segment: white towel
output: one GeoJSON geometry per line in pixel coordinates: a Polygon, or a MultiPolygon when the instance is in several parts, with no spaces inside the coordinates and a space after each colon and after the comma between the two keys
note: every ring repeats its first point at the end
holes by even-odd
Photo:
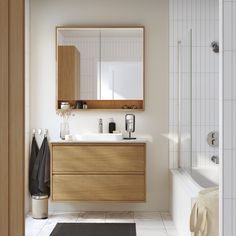
{"type": "Polygon", "coordinates": [[[218,236],[219,234],[219,192],[218,188],[209,188],[199,192],[199,195],[197,200],[193,207],[191,214],[190,221],[190,231],[194,233],[194,236],[218,236]]]}

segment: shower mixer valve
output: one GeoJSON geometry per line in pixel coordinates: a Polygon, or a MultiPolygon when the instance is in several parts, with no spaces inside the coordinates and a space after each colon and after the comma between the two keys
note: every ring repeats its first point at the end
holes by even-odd
{"type": "Polygon", "coordinates": [[[219,145],[219,136],[218,132],[214,131],[213,131],[209,133],[207,137],[207,141],[208,145],[214,147],[218,147],[219,145]]]}

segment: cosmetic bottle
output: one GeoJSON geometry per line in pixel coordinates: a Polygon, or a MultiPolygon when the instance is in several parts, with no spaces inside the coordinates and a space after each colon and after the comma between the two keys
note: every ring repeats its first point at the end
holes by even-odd
{"type": "Polygon", "coordinates": [[[116,124],[113,120],[113,118],[110,118],[109,121],[109,133],[114,133],[112,132],[116,130],[116,124]]]}

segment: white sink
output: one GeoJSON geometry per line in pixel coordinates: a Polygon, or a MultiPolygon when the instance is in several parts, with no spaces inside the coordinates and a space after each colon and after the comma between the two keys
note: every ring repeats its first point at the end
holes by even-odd
{"type": "Polygon", "coordinates": [[[78,141],[121,141],[123,139],[122,134],[118,134],[104,133],[91,133],[89,134],[75,135],[75,140],[78,141]]]}

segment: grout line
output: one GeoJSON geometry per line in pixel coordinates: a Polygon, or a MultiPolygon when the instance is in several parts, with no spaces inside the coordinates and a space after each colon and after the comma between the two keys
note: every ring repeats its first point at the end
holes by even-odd
{"type": "Polygon", "coordinates": [[[164,219],[161,212],[160,211],[161,220],[162,218],[162,223],[166,232],[167,236],[168,234],[167,228],[165,224],[164,219]]]}

